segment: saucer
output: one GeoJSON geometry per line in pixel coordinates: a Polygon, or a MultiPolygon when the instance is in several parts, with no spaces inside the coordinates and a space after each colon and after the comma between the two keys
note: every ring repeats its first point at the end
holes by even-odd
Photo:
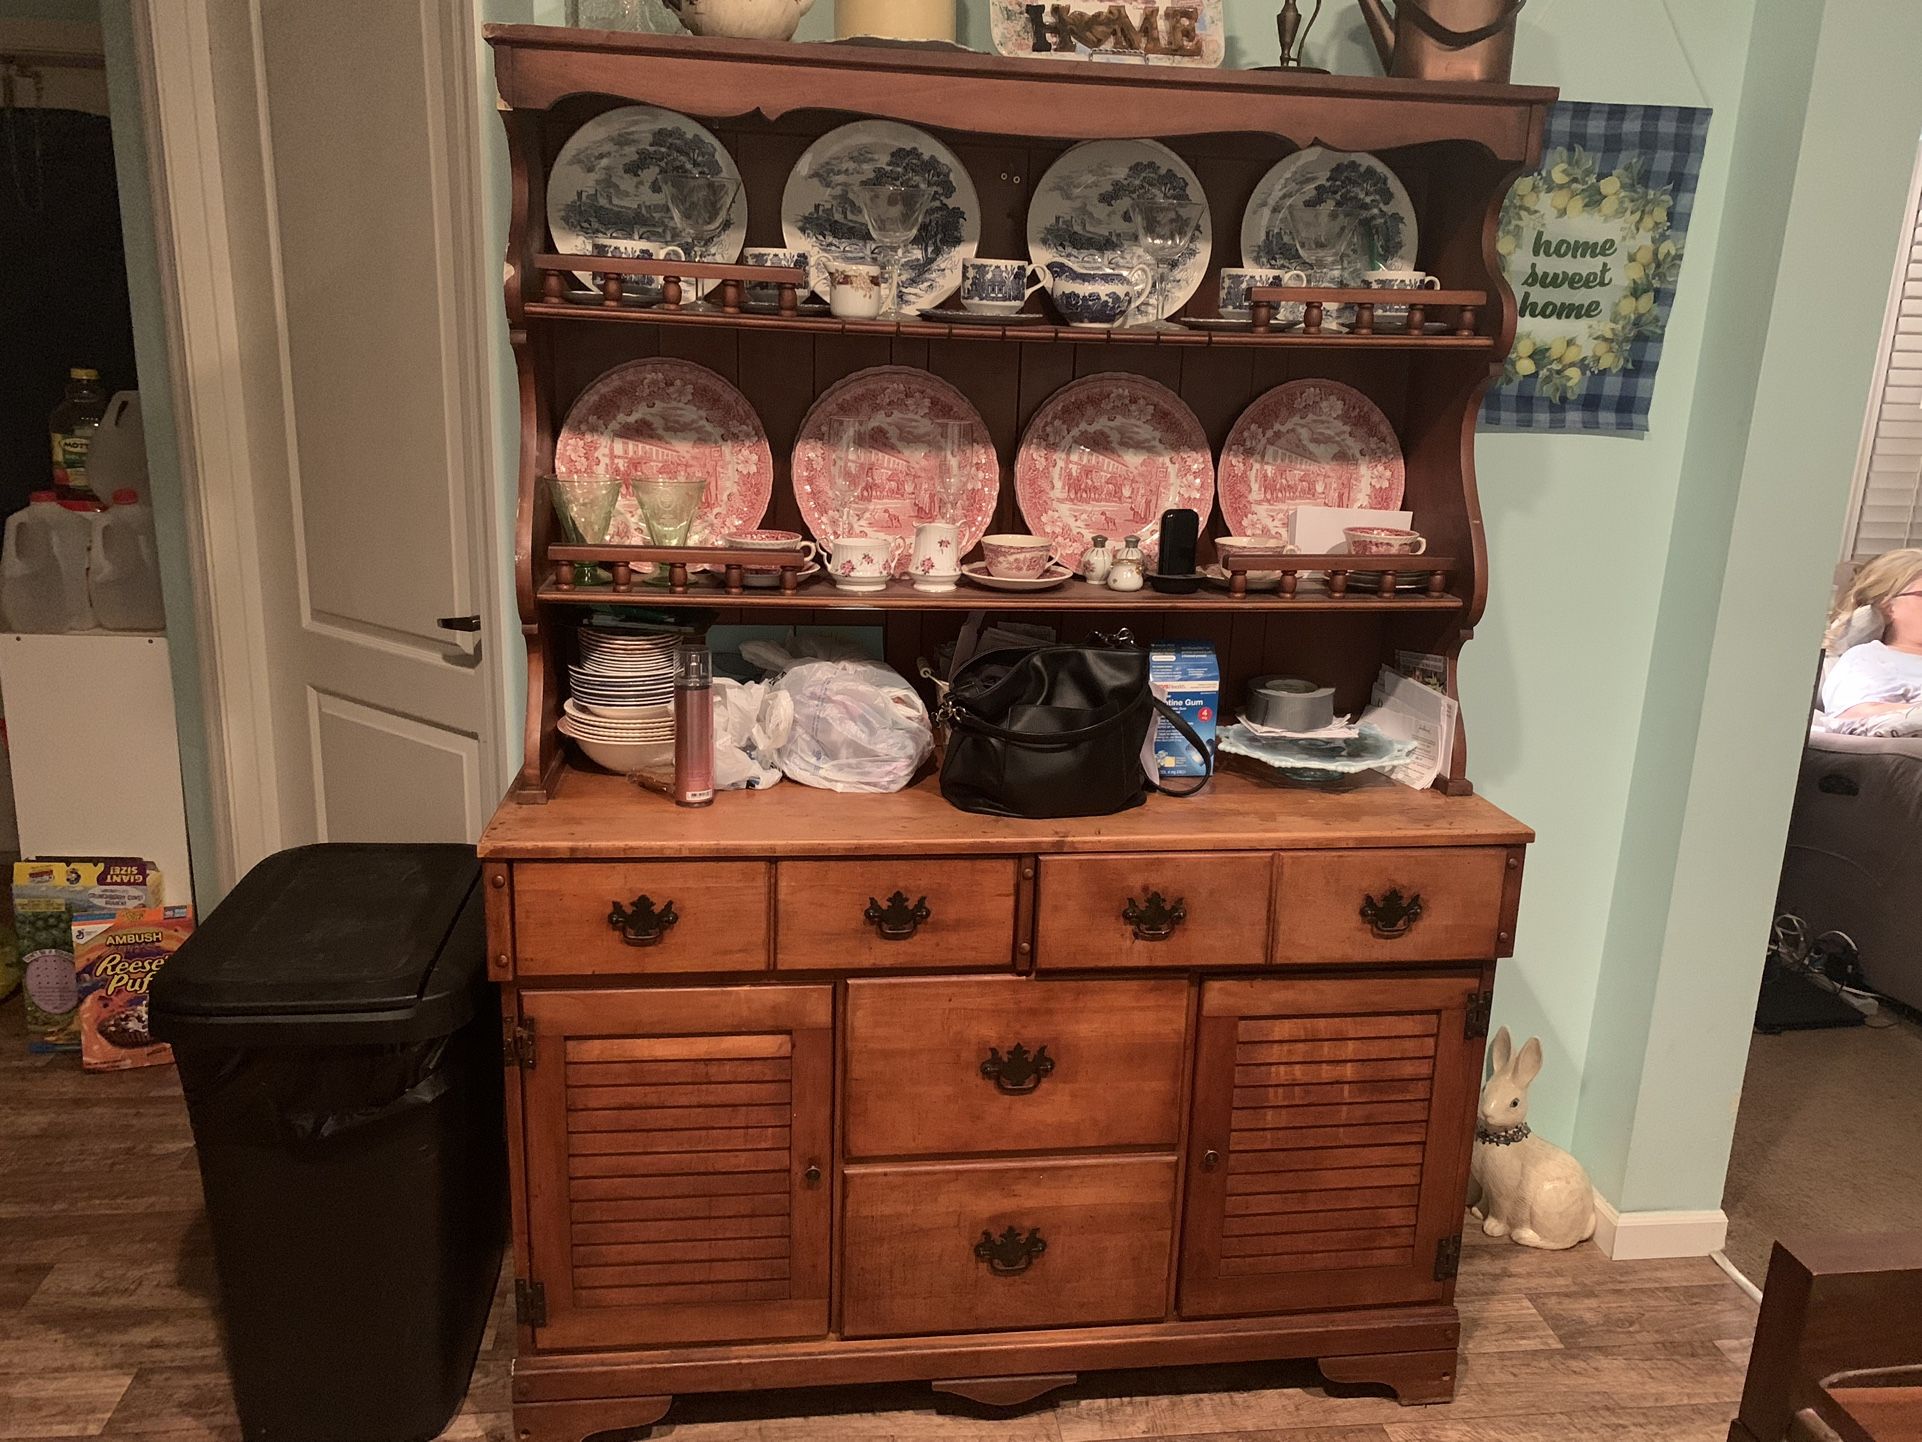
{"type": "Polygon", "coordinates": [[[968,325],[1009,325],[1026,326],[1047,324],[1047,318],[1040,313],[1024,311],[1000,314],[982,314],[959,309],[947,310],[930,308],[921,312],[921,319],[935,323],[952,323],[968,325]]]}
{"type": "Polygon", "coordinates": [[[1178,323],[1189,328],[1204,331],[1248,332],[1253,330],[1253,318],[1216,317],[1174,317],[1178,323]]]}
{"type": "MultiPolygon", "coordinates": [[[[781,584],[781,572],[779,568],[758,570],[749,568],[744,570],[743,583],[745,587],[760,589],[778,589],[781,584]]],[[[797,583],[803,582],[820,573],[821,567],[818,562],[811,562],[797,571],[797,583]]]]}
{"type": "Polygon", "coordinates": [[[1055,562],[1041,577],[1031,579],[997,577],[991,574],[983,561],[964,564],[961,574],[966,580],[986,588],[1012,592],[1033,592],[1051,589],[1072,578],[1075,572],[1055,562]]]}
{"type": "MultiPolygon", "coordinates": [[[[755,314],[780,315],[779,302],[757,299],[743,299],[741,310],[755,314]]],[[[812,298],[798,300],[796,314],[817,316],[830,314],[830,308],[826,301],[812,298]]]]}

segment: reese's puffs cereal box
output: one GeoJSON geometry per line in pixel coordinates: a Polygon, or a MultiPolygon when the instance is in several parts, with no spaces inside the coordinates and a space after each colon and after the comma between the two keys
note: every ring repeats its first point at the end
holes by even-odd
{"type": "Polygon", "coordinates": [[[12,869],[12,896],[23,967],[29,1051],[79,1051],[76,979],[72,949],[72,917],[77,913],[114,912],[127,908],[157,906],[161,901],[161,875],[152,863],[135,859],[47,859],[16,861],[12,869]]]}
{"type": "Polygon", "coordinates": [[[153,1041],[148,1020],[148,994],[152,978],[194,929],[191,907],[148,907],[115,912],[76,915],[72,927],[82,1065],[91,1072],[170,1063],[171,1047],[153,1041]]]}

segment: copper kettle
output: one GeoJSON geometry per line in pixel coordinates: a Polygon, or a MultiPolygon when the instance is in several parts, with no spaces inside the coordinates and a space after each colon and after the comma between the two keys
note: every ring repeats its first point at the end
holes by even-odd
{"type": "Polygon", "coordinates": [[[1507,82],[1511,72],[1516,18],[1526,0],[1399,0],[1392,15],[1381,0],[1360,0],[1363,15],[1386,72],[1398,77],[1440,80],[1507,82]]]}

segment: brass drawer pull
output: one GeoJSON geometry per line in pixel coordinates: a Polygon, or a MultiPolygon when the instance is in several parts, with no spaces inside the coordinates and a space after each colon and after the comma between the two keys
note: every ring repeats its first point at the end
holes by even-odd
{"type": "Polygon", "coordinates": [[[1030,1228],[1024,1238],[1018,1227],[1011,1225],[998,1236],[986,1228],[972,1250],[976,1258],[986,1263],[991,1274],[999,1276],[1014,1276],[1027,1271],[1046,1250],[1047,1245],[1037,1228],[1030,1228]]]}
{"type": "Polygon", "coordinates": [[[643,893],[625,907],[618,901],[613,902],[608,917],[608,927],[619,932],[626,946],[648,947],[659,945],[668,930],[680,920],[671,899],[657,910],[651,898],[643,893]]]}
{"type": "Polygon", "coordinates": [[[994,1082],[998,1090],[1006,1094],[1017,1095],[1033,1092],[1044,1078],[1052,1073],[1056,1064],[1045,1043],[1031,1054],[1022,1043],[1015,1043],[1004,1058],[998,1047],[990,1047],[990,1056],[980,1064],[981,1075],[994,1082]]]}
{"type": "Polygon", "coordinates": [[[914,938],[920,925],[928,920],[931,914],[925,895],[910,906],[905,893],[897,889],[884,904],[871,896],[863,915],[874,926],[880,938],[886,941],[904,941],[914,938]]]}
{"type": "Polygon", "coordinates": [[[1398,888],[1391,888],[1378,899],[1371,894],[1366,895],[1359,911],[1360,918],[1367,923],[1374,936],[1383,939],[1396,939],[1406,935],[1423,915],[1423,903],[1419,892],[1405,897],[1398,888]]]}
{"type": "Polygon", "coordinates": [[[1157,891],[1150,891],[1144,901],[1128,900],[1122,911],[1122,919],[1131,925],[1135,939],[1144,942],[1166,941],[1173,936],[1177,927],[1187,919],[1184,900],[1178,899],[1171,904],[1157,891]]]}

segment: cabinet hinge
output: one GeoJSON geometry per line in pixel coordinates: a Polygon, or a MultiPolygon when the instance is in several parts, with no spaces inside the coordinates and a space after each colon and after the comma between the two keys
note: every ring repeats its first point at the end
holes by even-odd
{"type": "Polygon", "coordinates": [[[1463,1238],[1458,1234],[1442,1237],[1437,1244],[1433,1278],[1437,1281],[1449,1281],[1458,1275],[1463,1238]]]}
{"type": "Polygon", "coordinates": [[[536,1040],[533,1028],[524,1023],[515,1023],[506,1031],[505,1042],[506,1062],[523,1070],[532,1070],[536,1061],[536,1040]]]}
{"type": "Polygon", "coordinates": [[[1464,1036],[1469,1040],[1487,1038],[1492,1012],[1493,992],[1477,992],[1468,999],[1465,1015],[1464,1036]]]}
{"type": "Polygon", "coordinates": [[[547,1303],[544,1283],[537,1281],[529,1281],[516,1278],[515,1283],[515,1312],[517,1325],[538,1328],[547,1326],[547,1303]]]}

